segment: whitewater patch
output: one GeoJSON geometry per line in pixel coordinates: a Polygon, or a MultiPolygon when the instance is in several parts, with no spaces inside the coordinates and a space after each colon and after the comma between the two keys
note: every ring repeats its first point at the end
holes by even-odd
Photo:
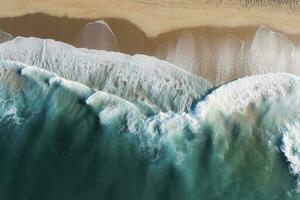
{"type": "Polygon", "coordinates": [[[17,126],[24,120],[18,116],[17,109],[14,105],[14,104],[13,100],[4,100],[0,99],[0,122],[5,124],[9,127],[11,128],[15,126],[17,126]]]}
{"type": "Polygon", "coordinates": [[[293,105],[297,107],[294,94],[300,89],[298,77],[286,74],[271,74],[247,77],[233,82],[218,88],[210,94],[203,100],[199,102],[196,108],[198,114],[190,113],[161,112],[155,116],[151,114],[132,103],[111,94],[96,90],[76,82],[67,80],[43,69],[9,61],[1,61],[1,102],[8,101],[13,97],[14,105],[6,106],[4,113],[18,113],[19,117],[29,119],[38,113],[45,112],[50,121],[55,120],[51,116],[65,113],[70,119],[86,115],[94,116],[105,132],[118,133],[129,133],[136,136],[140,144],[140,148],[153,153],[153,161],[162,159],[166,156],[173,161],[178,168],[189,180],[197,170],[191,168],[196,167],[195,163],[190,159],[201,146],[206,149],[206,141],[209,137],[215,150],[211,162],[216,162],[227,169],[227,156],[232,145],[239,141],[249,140],[246,145],[257,145],[253,137],[261,137],[262,146],[267,149],[265,153],[273,160],[279,152],[275,149],[281,148],[290,164],[293,173],[298,174],[298,158],[292,149],[298,148],[296,142],[297,129],[293,129],[293,134],[281,133],[282,128],[287,121],[293,122],[294,116],[299,115],[299,111],[290,107],[290,99],[294,99],[293,105]],[[283,146],[278,147],[276,143],[277,139],[282,137],[283,146]],[[221,107],[216,104],[216,99],[221,99],[225,107],[221,107]],[[260,120],[259,123],[251,123],[250,117],[260,120]],[[243,102],[239,103],[232,100],[234,98],[241,98],[243,102]],[[238,135],[233,135],[237,126],[238,135]],[[260,99],[265,99],[265,103],[260,103],[260,99]],[[250,108],[247,113],[243,112],[250,108]],[[280,113],[283,109],[285,114],[280,113]],[[185,170],[189,168],[191,172],[185,170]]]}
{"type": "Polygon", "coordinates": [[[204,115],[213,109],[218,110],[224,114],[229,115],[235,112],[239,112],[245,114],[246,109],[249,105],[262,103],[264,100],[270,102],[268,103],[278,100],[278,98],[285,98],[291,95],[299,90],[300,84],[300,80],[298,76],[293,75],[285,73],[267,73],[269,74],[264,74],[249,76],[230,82],[221,86],[214,90],[202,101],[197,104],[195,108],[195,112],[200,115],[204,115]]]}
{"type": "Polygon", "coordinates": [[[300,172],[300,151],[299,146],[300,142],[299,131],[299,123],[298,121],[293,123],[288,123],[282,128],[283,136],[282,141],[281,150],[285,155],[287,159],[290,163],[290,169],[293,173],[298,175],[298,186],[297,190],[300,191],[300,176],[299,178],[300,172]]]}
{"type": "Polygon", "coordinates": [[[15,61],[29,65],[40,67],[56,74],[66,79],[78,82],[88,86],[120,97],[135,104],[140,107],[146,107],[154,113],[161,111],[165,112],[171,110],[177,112],[184,112],[189,105],[212,87],[208,81],[202,78],[187,73],[175,66],[165,61],[159,60],[153,57],[142,55],[131,56],[114,52],[99,51],[83,49],[79,49],[61,42],[57,42],[52,40],[46,40],[35,38],[24,38],[18,37],[10,42],[0,44],[0,58],[15,61]]]}
{"type": "MultiPolygon", "coordinates": [[[[123,117],[127,118],[135,113],[135,119],[143,120],[143,113],[137,106],[118,97],[107,93],[90,88],[82,84],[64,79],[55,74],[37,67],[33,67],[19,63],[8,61],[1,61],[1,77],[1,101],[4,102],[16,102],[8,107],[3,103],[3,113],[10,113],[17,110],[24,114],[25,111],[30,112],[27,117],[34,113],[40,112],[47,103],[54,96],[58,101],[53,112],[60,110],[60,107],[66,106],[71,108],[74,103],[81,106],[88,106],[97,113],[100,122],[104,125],[114,124],[114,130],[119,129],[124,125],[123,117]],[[119,126],[113,121],[118,121],[118,117],[120,122],[119,126]],[[59,90],[66,91],[64,92],[59,92],[59,90]]],[[[133,124],[128,118],[128,128],[133,124]]]]}
{"type": "MultiPolygon", "coordinates": [[[[91,193],[90,188],[94,186],[93,195],[99,197],[135,199],[137,191],[141,191],[137,199],[187,199],[191,200],[209,196],[213,199],[221,199],[226,195],[230,199],[240,199],[246,195],[241,191],[247,191],[247,199],[291,199],[299,197],[299,193],[294,191],[299,183],[298,127],[297,122],[299,115],[299,76],[282,73],[274,73],[245,77],[220,86],[205,94],[199,88],[188,92],[201,91],[192,98],[196,107],[192,107],[184,101],[180,101],[188,111],[169,109],[165,112],[161,109],[153,110],[153,102],[143,101],[143,105],[129,98],[122,92],[133,92],[131,83],[125,87],[113,87],[122,91],[109,93],[104,87],[96,87],[98,82],[89,81],[101,81],[103,85],[110,84],[112,79],[97,79],[98,75],[93,78],[80,78],[86,76],[83,69],[81,73],[69,72],[63,56],[54,62],[63,66],[46,64],[42,67],[31,66],[13,61],[0,60],[0,100],[6,104],[0,104],[1,113],[9,113],[1,119],[0,148],[0,184],[9,188],[12,184],[22,183],[20,195],[35,196],[37,187],[42,183],[46,191],[54,187],[63,188],[65,193],[56,193],[61,196],[77,198],[91,193]],[[4,128],[2,122],[13,120],[16,115],[21,120],[4,128]],[[123,187],[130,187],[134,193],[121,193],[123,187]],[[63,184],[50,177],[64,177],[59,179],[63,184]],[[71,191],[79,191],[84,193],[74,195],[71,191]],[[62,74],[72,78],[68,79],[57,74],[62,74]],[[82,182],[86,184],[75,185],[82,182]]],[[[172,68],[163,75],[154,70],[155,75],[181,80],[183,85],[173,82],[178,88],[193,88],[199,79],[191,79],[196,82],[184,82],[192,76],[172,68]]],[[[162,97],[177,101],[184,94],[166,90],[168,86],[160,90],[162,97]]],[[[32,54],[26,62],[48,63],[40,61],[46,58],[47,48],[42,45],[41,57],[37,54],[32,54]]],[[[160,61],[145,57],[145,71],[160,68],[160,61]]],[[[143,96],[153,95],[150,87],[156,77],[148,76],[144,79],[149,87],[143,96]]],[[[16,192],[9,190],[0,191],[4,199],[12,199],[16,192]]],[[[156,106],[166,100],[155,97],[156,106]]],[[[134,64],[128,69],[138,73],[134,64]]],[[[84,66],[90,66],[88,57],[84,66]]],[[[99,52],[93,52],[94,57],[98,56],[99,52]]],[[[7,48],[7,55],[13,55],[7,48]]],[[[121,75],[123,71],[117,67],[118,71],[121,75]]]]}
{"type": "Polygon", "coordinates": [[[243,34],[243,37],[233,34],[225,32],[220,34],[205,34],[205,32],[199,32],[191,30],[185,31],[180,31],[164,41],[160,42],[154,54],[155,56],[178,66],[191,73],[205,78],[211,81],[214,85],[218,86],[239,78],[252,75],[280,72],[290,73],[298,75],[300,71],[299,58],[299,44],[292,40],[287,36],[281,33],[272,30],[265,26],[261,26],[253,33],[243,34]]]}

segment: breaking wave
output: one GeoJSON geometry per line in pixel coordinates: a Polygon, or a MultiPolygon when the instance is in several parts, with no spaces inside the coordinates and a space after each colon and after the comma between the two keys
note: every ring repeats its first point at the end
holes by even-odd
{"type": "Polygon", "coordinates": [[[55,41],[30,38],[18,38],[0,45],[0,131],[0,199],[7,199],[153,199],[281,199],[300,199],[299,189],[300,181],[300,137],[299,133],[300,115],[300,80],[299,76],[283,73],[271,73],[247,76],[216,87],[205,79],[190,74],[166,62],[142,55],[130,56],[118,53],[80,49],[55,41]]]}

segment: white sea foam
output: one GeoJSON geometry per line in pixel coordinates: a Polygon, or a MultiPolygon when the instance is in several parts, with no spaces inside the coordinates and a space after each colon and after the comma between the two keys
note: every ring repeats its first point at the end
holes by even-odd
{"type": "Polygon", "coordinates": [[[18,110],[14,104],[14,102],[12,99],[4,100],[3,101],[0,97],[0,122],[3,123],[7,124],[8,127],[11,128],[15,126],[21,125],[20,124],[23,120],[24,122],[24,119],[18,116],[18,110]]]}
{"type": "Polygon", "coordinates": [[[34,38],[22,38],[18,37],[12,41],[0,45],[0,58],[12,60],[31,65],[43,68],[49,71],[53,72],[66,79],[76,81],[96,89],[113,94],[132,102],[141,107],[147,106],[155,111],[166,111],[170,110],[182,112],[196,99],[206,92],[211,86],[209,82],[204,79],[189,74],[175,66],[155,58],[142,55],[131,56],[119,53],[100,51],[94,51],[83,49],[77,49],[69,45],[51,40],[45,40],[34,38]]]}
{"type": "Polygon", "coordinates": [[[217,85],[227,82],[236,77],[242,77],[245,75],[245,71],[242,67],[242,63],[244,46],[244,42],[233,35],[225,35],[214,40],[206,37],[188,32],[178,33],[176,38],[160,45],[156,51],[155,54],[158,58],[166,60],[182,68],[188,72],[204,77],[208,79],[217,85]]]}
{"type": "MultiPolygon", "coordinates": [[[[281,130],[283,134],[281,150],[283,151],[287,159],[290,163],[290,168],[293,173],[299,175],[297,176],[300,176],[300,136],[299,132],[300,128],[299,120],[298,122],[292,123],[287,123],[281,130]]],[[[300,177],[299,177],[299,181],[300,181],[300,177]]]]}
{"type": "MultiPolygon", "coordinates": [[[[102,128],[115,132],[125,132],[134,134],[139,140],[141,148],[146,148],[152,151],[159,150],[155,159],[159,159],[164,152],[168,152],[168,156],[172,157],[177,167],[191,179],[199,164],[193,161],[191,156],[197,156],[198,148],[206,155],[207,144],[210,140],[213,149],[211,159],[220,166],[224,166],[225,159],[229,147],[230,137],[240,137],[242,142],[244,136],[247,142],[242,145],[257,145],[253,139],[255,134],[249,126],[258,129],[260,134],[266,134],[259,137],[263,145],[267,145],[265,141],[270,141],[266,147],[270,156],[275,156],[276,143],[273,139],[282,135],[282,144],[281,149],[289,162],[292,173],[300,175],[299,159],[299,123],[294,123],[295,116],[299,115],[298,106],[299,78],[292,75],[279,73],[251,76],[234,81],[216,89],[196,106],[196,115],[192,113],[159,112],[157,115],[149,114],[147,109],[144,110],[129,101],[105,92],[95,90],[76,82],[67,80],[43,69],[9,61],[0,61],[0,97],[2,101],[11,102],[10,106],[0,106],[0,112],[5,113],[6,119],[12,119],[16,116],[20,117],[15,119],[25,119],[46,109],[48,118],[51,119],[51,114],[59,111],[62,107],[67,110],[66,117],[71,114],[76,116],[82,108],[91,108],[97,117],[102,128]],[[241,113],[240,118],[248,119],[243,112],[252,104],[259,104],[263,97],[271,108],[266,116],[260,120],[264,126],[257,124],[245,125],[241,131],[240,135],[235,135],[231,132],[233,124],[237,121],[235,117],[230,121],[231,113],[241,113]],[[219,111],[219,115],[208,111],[212,109],[219,111]],[[188,168],[196,168],[188,172],[184,169],[188,168]],[[283,128],[276,132],[276,127],[283,128]],[[218,100],[224,103],[218,105],[218,100]],[[201,145],[195,149],[195,144],[201,145]],[[76,112],[72,112],[75,108],[76,112]]],[[[264,113],[263,109],[259,112],[264,113]]],[[[238,158],[242,155],[237,154],[238,158]]]]}
{"type": "Polygon", "coordinates": [[[176,35],[173,39],[161,44],[154,55],[161,59],[165,59],[189,72],[206,78],[212,82],[217,86],[244,76],[254,75],[263,73],[280,72],[292,73],[296,75],[300,75],[299,55],[299,47],[295,44],[286,36],[280,33],[274,31],[262,25],[252,36],[245,37],[243,40],[234,35],[225,33],[215,37],[211,38],[190,32],[183,32],[176,35]]]}
{"type": "Polygon", "coordinates": [[[271,102],[279,98],[285,98],[289,94],[291,94],[300,88],[300,81],[299,77],[290,74],[280,73],[271,73],[267,74],[255,75],[251,76],[242,78],[221,86],[213,91],[211,94],[207,95],[206,99],[198,103],[195,109],[196,113],[200,115],[204,115],[208,112],[212,110],[217,110],[227,115],[229,115],[235,112],[244,112],[249,105],[261,103],[265,100],[271,102]]]}

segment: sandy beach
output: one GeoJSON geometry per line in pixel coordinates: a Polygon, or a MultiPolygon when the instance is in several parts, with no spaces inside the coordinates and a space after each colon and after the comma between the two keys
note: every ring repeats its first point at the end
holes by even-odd
{"type": "Polygon", "coordinates": [[[25,0],[13,0],[2,2],[1,7],[0,18],[21,16],[30,13],[44,13],[49,15],[61,17],[66,16],[70,18],[90,19],[111,18],[119,18],[128,20],[137,26],[149,37],[154,37],[162,33],[168,32],[173,30],[186,28],[203,26],[226,27],[253,26],[266,25],[278,31],[292,34],[296,34],[300,33],[300,27],[297,25],[300,23],[299,10],[300,4],[296,1],[284,1],[288,3],[280,3],[280,1],[238,1],[234,0],[224,1],[214,1],[208,4],[203,1],[159,1],[153,1],[121,0],[123,1],[113,0],[109,1],[105,0],[87,0],[83,1],[73,0],[60,1],[56,0],[49,0],[43,1],[33,0],[29,1],[25,0]]]}

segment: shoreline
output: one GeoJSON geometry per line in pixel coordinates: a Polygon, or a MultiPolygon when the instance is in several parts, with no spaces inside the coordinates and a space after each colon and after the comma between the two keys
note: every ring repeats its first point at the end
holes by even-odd
{"type": "MultiPolygon", "coordinates": [[[[223,35],[233,35],[242,40],[247,40],[254,35],[255,32],[260,26],[247,26],[231,28],[232,27],[211,27],[207,26],[178,29],[160,34],[156,37],[148,37],[139,27],[124,19],[108,18],[103,19],[109,26],[118,39],[118,44],[121,52],[133,55],[141,53],[146,54],[151,54],[161,43],[169,41],[176,38],[181,33],[186,32],[201,36],[208,38],[217,38],[223,35]]],[[[65,17],[55,17],[39,13],[35,14],[31,14],[19,17],[0,19],[0,29],[15,36],[46,38],[49,38],[71,44],[73,44],[73,39],[76,33],[77,33],[88,23],[95,20],[100,20],[98,19],[73,19],[65,17]]],[[[294,43],[300,46],[300,35],[295,35],[279,32],[285,35],[294,43]]],[[[273,29],[271,30],[278,31],[273,29]]]]}

